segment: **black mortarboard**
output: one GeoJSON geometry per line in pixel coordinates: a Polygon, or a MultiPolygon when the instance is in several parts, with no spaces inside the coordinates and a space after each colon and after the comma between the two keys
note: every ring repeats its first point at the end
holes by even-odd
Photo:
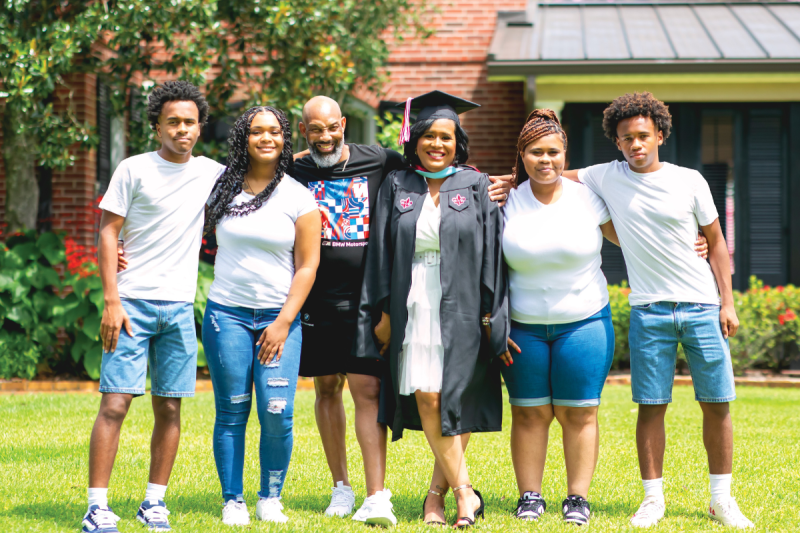
{"type": "Polygon", "coordinates": [[[409,99],[403,104],[397,104],[405,107],[404,118],[399,140],[399,144],[403,144],[410,139],[410,113],[415,111],[418,120],[436,119],[447,118],[453,120],[456,124],[460,124],[458,115],[479,107],[480,105],[438,90],[437,90],[409,99]]]}

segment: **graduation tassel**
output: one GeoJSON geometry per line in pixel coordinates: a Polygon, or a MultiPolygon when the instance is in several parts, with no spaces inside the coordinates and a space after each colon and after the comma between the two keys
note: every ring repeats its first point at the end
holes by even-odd
{"type": "Polygon", "coordinates": [[[410,140],[410,114],[412,98],[408,98],[406,103],[403,120],[398,141],[398,144],[402,146],[403,145],[410,140]]]}

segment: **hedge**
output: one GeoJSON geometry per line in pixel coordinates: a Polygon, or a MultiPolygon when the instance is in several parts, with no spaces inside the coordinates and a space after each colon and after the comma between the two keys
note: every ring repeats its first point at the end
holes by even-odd
{"type": "MultiPolygon", "coordinates": [[[[33,378],[36,374],[62,373],[98,379],[102,355],[99,331],[103,303],[102,290],[96,263],[96,250],[92,247],[82,247],[60,234],[50,233],[37,234],[32,232],[13,234],[0,247],[0,378],[33,378]]],[[[764,368],[777,371],[788,366],[790,358],[797,353],[800,334],[800,290],[792,285],[771,287],[752,276],[748,291],[734,293],[740,325],[739,333],[730,339],[734,371],[738,374],[749,368],[764,368]]],[[[614,369],[626,369],[629,365],[628,331],[630,312],[628,297],[631,289],[623,282],[620,286],[609,285],[610,302],[616,339],[614,369]]],[[[194,307],[198,337],[214,267],[201,261],[198,279],[198,289],[194,307]]],[[[205,366],[205,357],[200,343],[199,366],[205,366]]]]}

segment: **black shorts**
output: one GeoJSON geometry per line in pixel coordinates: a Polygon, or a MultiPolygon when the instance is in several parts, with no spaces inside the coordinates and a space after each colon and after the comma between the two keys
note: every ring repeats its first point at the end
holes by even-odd
{"type": "Polygon", "coordinates": [[[352,350],[355,341],[357,318],[357,305],[346,305],[319,307],[304,309],[301,313],[302,333],[303,335],[299,375],[305,377],[326,376],[340,373],[345,374],[351,373],[382,377],[386,363],[382,360],[353,357],[352,350]]]}

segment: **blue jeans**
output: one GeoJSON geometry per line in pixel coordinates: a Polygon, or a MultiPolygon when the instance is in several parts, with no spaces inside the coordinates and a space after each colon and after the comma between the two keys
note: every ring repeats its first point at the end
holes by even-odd
{"type": "Polygon", "coordinates": [[[613,360],[615,339],[611,317],[610,306],[606,305],[601,311],[586,319],[570,323],[549,325],[519,323],[512,320],[510,338],[521,348],[521,353],[511,352],[513,363],[510,367],[500,366],[508,391],[510,404],[525,407],[546,405],[550,404],[571,407],[587,407],[599,405],[602,390],[613,360]]]}
{"type": "Polygon", "coordinates": [[[133,337],[129,336],[124,327],[121,329],[115,351],[103,354],[99,390],[103,393],[121,393],[139,396],[145,394],[147,371],[149,365],[151,381],[151,392],[152,396],[175,397],[190,397],[194,395],[197,369],[197,336],[192,302],[184,302],[133,299],[122,299],[121,303],[130,320],[133,337]]]}
{"type": "Polygon", "coordinates": [[[280,309],[257,309],[225,306],[208,299],[202,330],[202,338],[215,396],[216,415],[213,438],[213,449],[224,500],[229,501],[242,496],[246,428],[252,404],[252,392],[255,385],[256,407],[261,429],[260,443],[261,487],[259,496],[263,498],[280,498],[293,448],[293,408],[300,360],[301,332],[299,317],[292,323],[284,347],[281,359],[264,366],[257,358],[259,348],[256,344],[263,330],[277,319],[280,309]]]}
{"type": "Polygon", "coordinates": [[[631,308],[629,338],[631,362],[631,374],[633,401],[640,404],[665,404],[671,402],[678,343],[683,346],[695,390],[696,402],[725,403],[735,399],[735,387],[728,341],[723,337],[719,321],[720,305],[666,302],[656,302],[631,308]]]}

